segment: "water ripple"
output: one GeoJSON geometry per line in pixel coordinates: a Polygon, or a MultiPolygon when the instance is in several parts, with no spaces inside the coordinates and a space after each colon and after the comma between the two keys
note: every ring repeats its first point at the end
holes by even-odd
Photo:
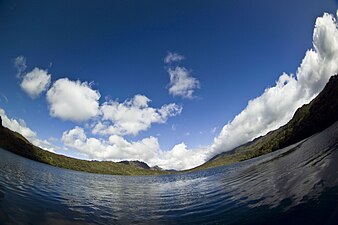
{"type": "Polygon", "coordinates": [[[0,149],[0,224],[128,224],[132,223],[141,224],[264,224],[271,223],[277,224],[296,223],[319,224],[319,219],[330,221],[338,220],[338,162],[338,123],[325,131],[287,148],[254,159],[228,166],[192,173],[173,175],[129,177],[92,174],[61,169],[38,163],[15,155],[0,149]],[[298,216],[306,214],[303,219],[298,216]]]}

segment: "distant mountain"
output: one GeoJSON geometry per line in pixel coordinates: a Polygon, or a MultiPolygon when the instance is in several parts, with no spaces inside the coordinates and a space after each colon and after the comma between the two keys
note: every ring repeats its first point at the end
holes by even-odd
{"type": "Polygon", "coordinates": [[[127,161],[122,162],[118,163],[109,161],[93,161],[81,160],[49,152],[31,144],[27,139],[20,134],[2,126],[2,121],[0,116],[0,147],[4,149],[24,157],[40,162],[54,166],[62,168],[75,170],[80,171],[95,173],[118,175],[153,175],[166,174],[170,172],[159,170],[155,170],[150,168],[146,163],[137,161],[130,162],[126,163],[127,161]]]}
{"type": "Polygon", "coordinates": [[[135,160],[130,161],[124,160],[117,163],[127,164],[125,165],[130,165],[141,168],[149,170],[161,171],[172,172],[177,172],[179,171],[173,170],[166,170],[156,165],[152,167],[151,167],[146,163],[141,161],[135,160]]]}
{"type": "Polygon", "coordinates": [[[129,161],[125,160],[123,161],[117,162],[120,163],[128,165],[133,165],[133,166],[145,169],[148,169],[149,171],[150,167],[145,162],[134,160],[136,161],[129,161]]]}
{"type": "Polygon", "coordinates": [[[214,157],[207,162],[191,170],[198,170],[225,165],[240,161],[246,160],[252,158],[283,148],[300,141],[314,134],[323,130],[331,125],[338,120],[338,75],[336,75],[331,77],[325,87],[319,95],[308,104],[304,105],[296,111],[292,119],[285,125],[276,130],[272,131],[267,134],[252,141],[227,152],[222,153],[214,157]]]}

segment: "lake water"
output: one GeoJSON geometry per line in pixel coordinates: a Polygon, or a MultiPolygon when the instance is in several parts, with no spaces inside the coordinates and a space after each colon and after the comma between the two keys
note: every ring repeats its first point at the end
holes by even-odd
{"type": "Polygon", "coordinates": [[[29,160],[0,149],[0,224],[12,225],[19,224],[28,225],[67,224],[284,224],[338,224],[338,122],[328,129],[306,140],[289,147],[261,157],[229,166],[199,172],[176,175],[130,177],[92,174],[60,169],[29,160]]]}

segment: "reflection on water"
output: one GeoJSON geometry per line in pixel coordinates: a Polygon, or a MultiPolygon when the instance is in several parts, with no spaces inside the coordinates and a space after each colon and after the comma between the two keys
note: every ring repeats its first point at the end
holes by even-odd
{"type": "Polygon", "coordinates": [[[264,156],[229,166],[194,173],[174,175],[133,177],[102,175],[77,172],[53,167],[28,160],[0,149],[0,224],[128,224],[132,223],[153,224],[173,224],[177,223],[196,224],[300,224],[337,224],[338,217],[338,122],[325,131],[297,144],[264,156]]]}

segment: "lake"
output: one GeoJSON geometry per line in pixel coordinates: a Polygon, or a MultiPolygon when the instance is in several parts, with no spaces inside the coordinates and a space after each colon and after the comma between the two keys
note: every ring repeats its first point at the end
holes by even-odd
{"type": "Polygon", "coordinates": [[[7,225],[21,224],[25,225],[68,224],[289,224],[338,224],[338,122],[324,131],[294,145],[254,159],[232,165],[198,172],[175,175],[151,176],[142,176],[136,177],[93,174],[61,169],[32,161],[0,149],[0,224],[7,225]]]}

